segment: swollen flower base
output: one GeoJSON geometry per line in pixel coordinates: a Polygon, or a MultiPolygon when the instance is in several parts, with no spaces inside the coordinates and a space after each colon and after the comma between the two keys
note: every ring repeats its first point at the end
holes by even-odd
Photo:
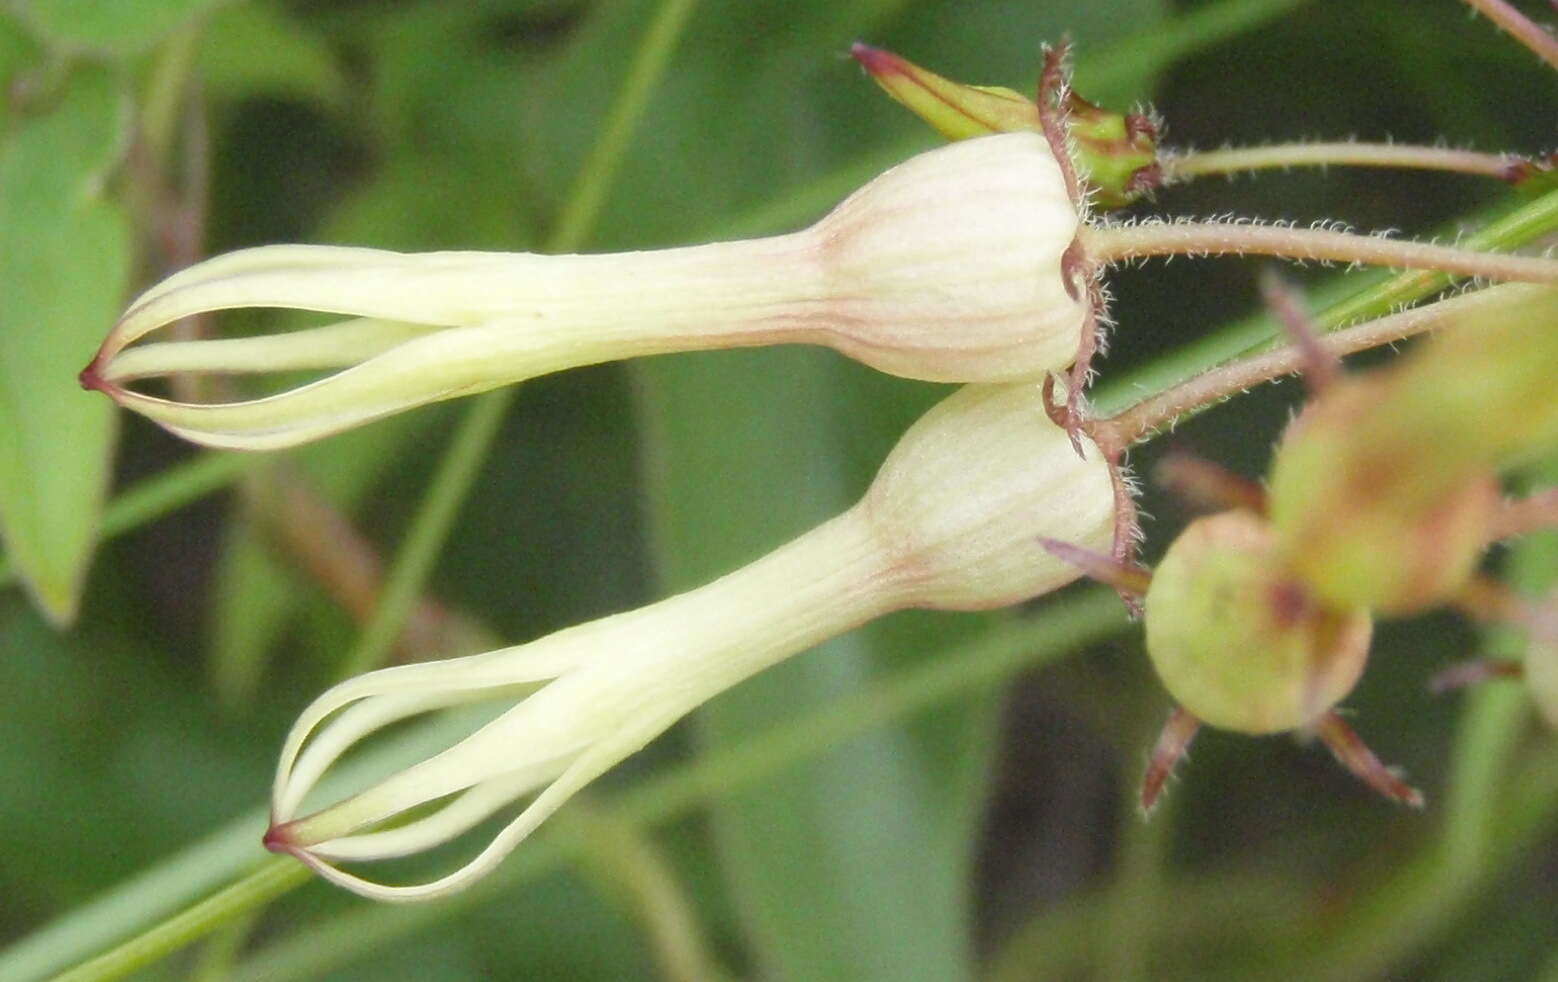
{"type": "Polygon", "coordinates": [[[423,899],[458,890],[489,870],[570,796],[703,702],[771,664],[890,611],[911,607],[968,610],[1002,607],[1048,592],[1076,578],[1077,570],[1043,550],[1040,538],[1060,538],[1097,547],[1110,541],[1114,520],[1112,474],[1097,451],[1079,459],[1064,432],[1047,418],[1037,385],[968,386],[936,407],[906,433],[858,505],[736,573],[647,607],[584,624],[518,647],[448,661],[389,668],[342,683],[321,696],[301,717],[283,748],[266,846],[293,854],[332,881],[368,896],[389,900],[423,899]],[[301,815],[308,791],[344,752],[373,731],[410,716],[483,698],[511,698],[540,683],[515,706],[456,745],[337,804],[301,815]],[[469,864],[433,883],[388,887],[340,870],[335,863],[405,856],[447,842],[508,805],[528,797],[528,804],[469,864]],[[390,829],[381,825],[435,801],[437,811],[390,829]]]}

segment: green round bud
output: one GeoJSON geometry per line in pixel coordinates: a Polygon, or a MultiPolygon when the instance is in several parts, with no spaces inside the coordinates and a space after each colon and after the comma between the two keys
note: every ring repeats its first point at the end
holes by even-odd
{"type": "Polygon", "coordinates": [[[1434,446],[1433,429],[1381,425],[1393,412],[1389,386],[1368,378],[1339,382],[1295,419],[1278,448],[1270,478],[1268,505],[1271,521],[1281,540],[1285,564],[1325,601],[1339,607],[1364,607],[1394,615],[1410,614],[1445,604],[1468,582],[1487,546],[1491,524],[1502,497],[1494,474],[1480,466],[1449,467],[1434,446]]]}
{"type": "Polygon", "coordinates": [[[1274,733],[1310,725],[1352,690],[1363,669],[1372,631],[1372,620],[1364,609],[1337,609],[1324,605],[1282,564],[1277,539],[1270,526],[1251,512],[1234,510],[1196,520],[1180,535],[1154,573],[1145,602],[1146,647],[1161,681],[1181,706],[1209,725],[1252,734],[1274,733]]]}

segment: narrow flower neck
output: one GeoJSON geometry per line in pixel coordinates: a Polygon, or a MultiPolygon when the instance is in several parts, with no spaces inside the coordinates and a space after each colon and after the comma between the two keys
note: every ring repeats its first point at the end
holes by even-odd
{"type": "MultiPolygon", "coordinates": [[[[512,709],[451,748],[342,803],[293,822],[285,809],[274,817],[286,830],[284,839],[328,855],[345,853],[336,842],[364,827],[448,795],[511,777],[522,764],[534,772],[533,787],[562,774],[545,794],[593,779],[600,771],[638,749],[696,706],[774,663],[901,605],[878,543],[865,523],[852,511],[817,528],[762,559],[706,585],[649,606],[567,629],[529,644],[459,662],[481,665],[481,674],[513,681],[551,674],[557,676],[512,709]]],[[[305,775],[284,757],[277,801],[300,797],[288,790],[292,777],[305,775]]],[[[539,799],[524,814],[527,832],[554,810],[539,799]]],[[[407,666],[432,675],[442,666],[407,666]]],[[[447,663],[448,675],[463,671],[464,664],[447,663]]]]}

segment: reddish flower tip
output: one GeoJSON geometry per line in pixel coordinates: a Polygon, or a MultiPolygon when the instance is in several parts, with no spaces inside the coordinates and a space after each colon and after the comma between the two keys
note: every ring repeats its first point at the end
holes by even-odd
{"type": "Polygon", "coordinates": [[[894,74],[902,74],[906,72],[906,64],[902,59],[888,51],[870,46],[860,42],[856,42],[851,45],[850,53],[866,70],[874,76],[894,74]]]}
{"type": "Polygon", "coordinates": [[[292,853],[295,849],[295,844],[290,836],[289,829],[290,823],[278,824],[273,823],[267,829],[262,840],[264,847],[269,851],[279,853],[292,853]]]}
{"type": "Polygon", "coordinates": [[[84,390],[97,390],[107,393],[112,386],[103,378],[101,371],[100,358],[96,358],[78,374],[78,382],[84,390]]]}

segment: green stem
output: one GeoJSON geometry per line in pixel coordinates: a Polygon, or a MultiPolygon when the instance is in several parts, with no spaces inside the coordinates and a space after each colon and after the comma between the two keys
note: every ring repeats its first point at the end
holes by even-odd
{"type": "Polygon", "coordinates": [[[475,482],[512,399],[514,389],[501,389],[480,398],[463,415],[453,440],[440,461],[411,526],[388,569],[378,600],[355,646],[340,665],[339,676],[350,677],[380,666],[385,661],[415,608],[461,508],[475,482]]]}
{"type": "MultiPolygon", "coordinates": [[[[1162,798],[1149,819],[1140,814],[1141,778],[1136,767],[1122,768],[1122,819],[1117,823],[1120,833],[1103,928],[1099,938],[1099,977],[1124,982],[1155,978],[1153,949],[1160,919],[1158,913],[1166,902],[1173,902],[1167,890],[1165,867],[1176,821],[1178,796],[1169,794],[1162,798]]],[[[1150,746],[1159,726],[1132,728],[1143,737],[1136,745],[1150,746]]]]}
{"type": "Polygon", "coordinates": [[[1446,147],[1345,141],[1336,142],[1292,143],[1167,155],[1160,161],[1165,182],[1181,182],[1204,176],[1307,166],[1323,167],[1335,165],[1448,171],[1503,179],[1508,173],[1512,159],[1503,155],[1453,149],[1446,147]]]}
{"type": "MultiPolygon", "coordinates": [[[[508,386],[477,398],[462,419],[454,440],[442,460],[410,530],[387,574],[380,599],[351,654],[344,661],[341,674],[348,677],[376,668],[384,661],[413,611],[461,507],[473,485],[517,390],[508,386]]],[[[570,252],[581,246],[590,233],[631,140],[690,13],[695,0],[664,0],[640,43],[633,63],[545,246],[548,252],[570,252]]]]}
{"type": "Polygon", "coordinates": [[[171,170],[171,159],[182,107],[188,94],[205,25],[198,20],[177,30],[164,41],[156,55],[141,98],[140,135],[145,151],[157,170],[165,173],[171,170]]]}
{"type": "Polygon", "coordinates": [[[195,966],[189,974],[189,982],[223,982],[230,977],[239,955],[248,944],[259,915],[257,911],[235,916],[222,928],[212,934],[202,947],[195,966]]]}
{"type": "Polygon", "coordinates": [[[124,943],[56,977],[55,982],[92,982],[121,977],[155,962],[224,924],[264,905],[308,881],[310,871],[288,859],[270,859],[250,874],[124,943]]]}
{"type": "Polygon", "coordinates": [[[664,850],[651,840],[642,826],[615,815],[604,814],[579,797],[573,799],[565,816],[557,816],[560,821],[581,826],[587,845],[579,851],[580,866],[601,893],[618,903],[641,926],[662,978],[679,982],[716,982],[730,977],[710,947],[691,896],[664,850]]]}
{"type": "Polygon", "coordinates": [[[663,0],[642,40],[623,84],[548,240],[546,252],[575,252],[588,237],[595,224],[628,146],[695,4],[695,0],[663,0]]]}

